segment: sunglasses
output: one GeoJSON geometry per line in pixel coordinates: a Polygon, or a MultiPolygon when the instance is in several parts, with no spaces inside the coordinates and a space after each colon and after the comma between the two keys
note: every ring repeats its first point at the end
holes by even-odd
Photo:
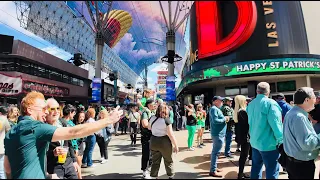
{"type": "Polygon", "coordinates": [[[60,107],[55,107],[57,108],[48,108],[49,113],[50,112],[55,110],[59,111],[60,109],[60,107]]]}

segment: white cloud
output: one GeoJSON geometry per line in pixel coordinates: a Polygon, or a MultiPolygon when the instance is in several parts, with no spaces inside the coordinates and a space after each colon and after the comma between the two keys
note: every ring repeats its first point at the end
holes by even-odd
{"type": "Polygon", "coordinates": [[[163,70],[167,70],[168,65],[166,63],[162,63],[158,65],[156,65],[152,70],[151,68],[151,72],[157,72],[163,70]]]}
{"type": "Polygon", "coordinates": [[[135,50],[134,49],[136,42],[135,42],[131,33],[126,33],[122,39],[114,46],[113,51],[123,58],[128,58],[125,60],[133,64],[137,64],[139,60],[151,58],[158,55],[160,53],[157,51],[151,51],[147,52],[145,49],[141,49],[135,50]]]}
{"type": "Polygon", "coordinates": [[[66,52],[63,50],[55,46],[49,46],[41,49],[42,50],[61,59],[66,60],[70,59],[70,58],[74,56],[70,54],[71,53],[66,52]]]}
{"type": "Polygon", "coordinates": [[[2,1],[0,4],[0,24],[5,24],[21,32],[26,35],[39,41],[45,42],[44,41],[44,40],[31,32],[21,27],[20,28],[20,23],[18,19],[17,18],[16,6],[13,1],[2,1]]]}

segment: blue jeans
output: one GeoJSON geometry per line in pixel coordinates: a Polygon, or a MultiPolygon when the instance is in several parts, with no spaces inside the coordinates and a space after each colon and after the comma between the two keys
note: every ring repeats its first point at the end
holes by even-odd
{"type": "Polygon", "coordinates": [[[6,155],[2,154],[0,156],[0,179],[6,179],[6,177],[4,169],[4,156],[6,155]]]}
{"type": "Polygon", "coordinates": [[[226,131],[225,144],[226,142],[225,149],[225,153],[224,151],[225,156],[228,156],[232,153],[230,152],[232,140],[233,131],[226,131]]]}
{"type": "Polygon", "coordinates": [[[224,136],[212,136],[212,141],[213,143],[211,157],[211,165],[210,172],[215,172],[217,168],[217,159],[223,144],[224,140],[224,136]]]}
{"type": "Polygon", "coordinates": [[[88,167],[89,165],[89,167],[93,165],[92,156],[93,151],[96,143],[96,137],[95,135],[91,135],[86,138],[86,146],[84,152],[82,163],[83,165],[87,164],[88,167]]]}
{"type": "Polygon", "coordinates": [[[280,155],[278,150],[268,151],[260,151],[252,147],[252,160],[251,175],[251,179],[261,179],[262,177],[262,168],[263,164],[265,165],[266,169],[266,179],[278,179],[280,166],[277,160],[279,159],[280,155]]]}

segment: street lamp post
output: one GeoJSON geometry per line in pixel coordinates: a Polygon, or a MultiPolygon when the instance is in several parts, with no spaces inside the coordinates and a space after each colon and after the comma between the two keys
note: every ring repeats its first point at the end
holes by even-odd
{"type": "MultiPolygon", "coordinates": [[[[180,13],[182,10],[179,6],[179,1],[177,2],[176,11],[175,9],[174,19],[172,19],[171,2],[172,1],[168,1],[169,12],[168,21],[166,18],[163,7],[161,1],[159,1],[160,6],[165,22],[167,28],[166,39],[167,55],[166,55],[161,59],[164,61],[168,62],[168,76],[174,76],[174,62],[182,60],[180,56],[175,53],[175,33],[189,15],[190,13],[190,9],[188,6],[188,11],[183,18],[179,23],[177,23],[180,13]]],[[[170,102],[171,105],[174,102],[170,102]]]]}

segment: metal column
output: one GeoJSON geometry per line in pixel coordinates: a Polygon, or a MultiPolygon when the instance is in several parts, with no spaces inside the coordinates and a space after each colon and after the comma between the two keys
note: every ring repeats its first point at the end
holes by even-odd
{"type": "Polygon", "coordinates": [[[168,52],[168,76],[174,76],[174,64],[175,48],[175,32],[171,30],[172,31],[167,32],[166,35],[166,44],[168,52]]]}
{"type": "Polygon", "coordinates": [[[95,43],[96,47],[96,53],[95,70],[95,78],[101,78],[102,61],[102,57],[103,53],[104,43],[102,33],[99,33],[99,31],[96,35],[95,43]]]}

